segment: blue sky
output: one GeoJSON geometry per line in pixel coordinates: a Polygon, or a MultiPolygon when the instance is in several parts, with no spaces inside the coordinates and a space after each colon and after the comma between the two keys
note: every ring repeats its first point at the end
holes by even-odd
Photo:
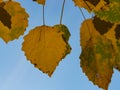
{"type": "MultiPolygon", "coordinates": [[[[64,24],[69,28],[71,35],[69,42],[72,48],[72,52],[64,59],[62,61],[57,68],[53,74],[51,78],[50,78],[45,74],[44,74],[33,66],[29,61],[27,61],[25,55],[24,57],[24,52],[21,51],[21,45],[23,41],[23,36],[22,36],[17,40],[12,41],[7,44],[1,39],[0,40],[0,73],[0,90],[103,90],[92,84],[85,75],[80,67],[80,63],[79,56],[81,51],[79,34],[80,30],[79,29],[82,21],[84,20],[78,8],[74,6],[74,3],[70,0],[66,0],[65,9],[63,19],[63,24],[64,24]]],[[[20,2],[23,7],[27,9],[26,10],[30,15],[29,21],[29,25],[24,35],[26,35],[30,29],[33,29],[34,27],[42,25],[42,6],[36,3],[31,0],[16,0],[16,1],[20,2]]],[[[60,20],[59,21],[60,17],[62,2],[64,0],[47,0],[46,6],[45,9],[45,17],[46,25],[53,26],[56,24],[59,24],[60,20]]],[[[112,81],[109,87],[109,90],[120,90],[120,85],[118,84],[120,81],[120,75],[118,71],[114,69],[114,75],[113,73],[112,81]]],[[[87,18],[91,17],[92,16],[86,12],[88,11],[83,10],[86,17],[87,18]]]]}

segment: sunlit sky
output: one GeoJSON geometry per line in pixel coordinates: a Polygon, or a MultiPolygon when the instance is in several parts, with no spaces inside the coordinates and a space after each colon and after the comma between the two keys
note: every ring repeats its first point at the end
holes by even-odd
{"type": "MultiPolygon", "coordinates": [[[[82,71],[80,67],[80,63],[79,56],[81,52],[80,43],[79,33],[80,31],[79,29],[82,22],[84,20],[82,15],[78,7],[75,7],[73,2],[71,1],[73,0],[66,0],[65,8],[64,12],[63,21],[62,23],[66,25],[69,29],[71,36],[69,42],[72,48],[72,50],[70,54],[66,56],[66,58],[62,60],[63,61],[59,63],[59,65],[56,69],[51,78],[48,77],[48,76],[37,69],[28,61],[27,61],[23,51],[21,49],[23,40],[23,36],[22,36],[17,40],[12,41],[7,44],[1,39],[0,40],[0,90],[103,90],[96,86],[91,82],[88,79],[82,71]]],[[[25,35],[27,34],[29,30],[33,29],[34,27],[42,25],[42,6],[36,3],[31,0],[15,0],[21,3],[22,7],[26,8],[27,13],[29,13],[29,25],[26,30],[25,35]]],[[[46,0],[45,13],[45,19],[46,25],[53,26],[60,23],[60,16],[62,5],[63,0],[46,0]]],[[[109,90],[120,90],[120,73],[116,70],[114,70],[114,75],[113,73],[112,81],[109,86],[109,90]]],[[[88,18],[92,16],[84,10],[83,11],[87,19],[88,18]]]]}

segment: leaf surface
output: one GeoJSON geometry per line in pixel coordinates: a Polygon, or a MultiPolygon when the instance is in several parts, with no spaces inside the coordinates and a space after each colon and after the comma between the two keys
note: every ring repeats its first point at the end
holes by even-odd
{"type": "Polygon", "coordinates": [[[103,8],[102,6],[101,10],[95,12],[95,14],[103,20],[108,21],[112,23],[120,23],[120,11],[119,13],[120,9],[120,0],[109,0],[109,4],[106,4],[103,8]]]}
{"type": "Polygon", "coordinates": [[[28,17],[29,17],[27,13],[26,13],[24,8],[22,8],[18,2],[11,1],[8,1],[0,3],[0,12],[1,10],[0,15],[0,28],[1,26],[0,31],[0,36],[6,43],[12,40],[19,38],[20,35],[24,34],[24,32],[26,28],[28,25],[28,17]]]}
{"type": "Polygon", "coordinates": [[[113,47],[111,41],[106,38],[106,37],[101,35],[95,28],[93,22],[93,20],[91,19],[84,21],[81,27],[81,40],[82,52],[80,57],[81,61],[81,66],[84,73],[88,76],[89,80],[93,82],[93,83],[97,85],[101,88],[108,89],[109,84],[111,81],[111,79],[113,71],[113,64],[115,63],[112,63],[114,58],[114,56],[113,51],[114,53],[113,47]],[[84,31],[85,32],[88,33],[83,35],[82,35],[84,31]],[[82,44],[83,43],[85,44],[82,44]]]}
{"type": "Polygon", "coordinates": [[[96,10],[94,11],[99,11],[101,8],[102,7],[110,1],[108,0],[73,0],[76,6],[79,6],[80,8],[84,8],[88,10],[90,12],[96,10]]]}
{"type": "Polygon", "coordinates": [[[32,0],[35,1],[40,4],[45,5],[46,0],[32,0]]]}
{"type": "Polygon", "coordinates": [[[107,22],[103,20],[102,20],[99,18],[95,16],[94,18],[93,16],[93,21],[92,21],[96,30],[102,35],[104,35],[106,33],[112,28],[113,24],[109,22],[107,22]]]}
{"type": "Polygon", "coordinates": [[[10,30],[11,26],[11,16],[3,7],[4,4],[5,6],[5,3],[1,3],[0,10],[1,14],[0,12],[0,21],[5,25],[3,26],[7,26],[10,30]]]}
{"type": "Polygon", "coordinates": [[[27,58],[27,59],[31,61],[31,63],[35,65],[35,67],[39,69],[43,72],[49,75],[50,77],[52,74],[56,68],[56,67],[63,58],[69,53],[70,53],[71,49],[69,43],[68,45],[68,40],[69,36],[67,36],[67,38],[63,37],[69,34],[65,32],[69,32],[64,25],[58,25],[53,27],[47,26],[41,26],[37,27],[29,32],[29,34],[24,37],[24,41],[23,43],[22,50],[24,51],[27,58]]]}
{"type": "Polygon", "coordinates": [[[110,31],[105,34],[106,37],[110,40],[111,40],[113,46],[115,51],[114,50],[115,55],[114,64],[114,68],[115,68],[120,71],[120,25],[118,24],[114,24],[114,25],[110,30],[110,31]]]}

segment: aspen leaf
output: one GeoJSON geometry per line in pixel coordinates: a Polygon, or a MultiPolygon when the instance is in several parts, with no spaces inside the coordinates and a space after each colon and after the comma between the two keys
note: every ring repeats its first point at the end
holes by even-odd
{"type": "Polygon", "coordinates": [[[114,24],[114,26],[109,30],[110,31],[106,33],[105,36],[110,40],[111,40],[113,46],[115,51],[114,50],[115,55],[114,64],[114,68],[118,69],[120,72],[120,25],[116,24],[114,24]]]}
{"type": "Polygon", "coordinates": [[[101,8],[101,10],[95,12],[96,15],[102,19],[106,21],[108,21],[112,23],[120,23],[120,11],[119,13],[120,9],[120,0],[109,0],[109,4],[108,4],[101,8]]]}
{"type": "Polygon", "coordinates": [[[102,35],[104,35],[106,33],[112,28],[113,24],[109,22],[107,22],[103,20],[102,20],[99,18],[95,16],[93,19],[93,23],[96,30],[102,35]]]}
{"type": "Polygon", "coordinates": [[[28,19],[28,14],[26,13],[24,8],[21,7],[19,3],[12,1],[8,1],[0,3],[0,12],[1,10],[0,15],[0,28],[1,26],[0,31],[0,36],[6,43],[12,40],[17,39],[20,35],[24,34],[24,32],[27,26],[28,26],[28,22],[27,17],[28,19]]]}
{"type": "Polygon", "coordinates": [[[90,81],[91,81],[95,84],[99,86],[99,87],[104,89],[108,89],[109,84],[111,81],[111,79],[113,71],[113,63],[112,63],[114,56],[113,51],[114,53],[113,47],[111,41],[106,38],[106,37],[101,35],[95,28],[93,22],[93,21],[94,20],[91,19],[87,20],[82,23],[81,30],[81,39],[82,37],[81,43],[85,43],[82,45],[81,44],[82,48],[82,52],[80,57],[81,61],[81,66],[84,73],[86,74],[90,81]],[[86,32],[87,34],[82,35],[83,34],[82,32],[86,32]],[[86,41],[83,41],[83,37],[84,39],[86,41]],[[90,28],[85,28],[88,27],[90,28]],[[90,24],[87,24],[88,23],[90,24]],[[90,36],[87,36],[88,35],[90,36]]]}
{"type": "Polygon", "coordinates": [[[102,7],[110,1],[108,0],[73,0],[76,6],[80,6],[79,7],[87,9],[89,12],[94,11],[99,11],[101,8],[102,7]]]}
{"type": "MultiPolygon", "coordinates": [[[[9,13],[2,7],[0,7],[0,21],[4,24],[2,25],[9,27],[7,28],[11,28],[11,17],[9,13]]],[[[4,3],[3,3],[1,4],[6,4],[4,3]]]]}
{"type": "Polygon", "coordinates": [[[32,0],[35,1],[40,4],[45,5],[46,0],[32,0]]]}
{"type": "Polygon", "coordinates": [[[115,51],[116,53],[115,61],[114,64],[114,68],[115,68],[120,71],[120,40],[119,40],[115,43],[117,43],[117,49],[119,49],[115,51]]]}
{"type": "Polygon", "coordinates": [[[63,38],[66,40],[64,41],[68,41],[70,36],[70,32],[69,32],[67,27],[64,25],[55,25],[54,28],[56,28],[58,31],[62,31],[63,33],[63,38]]]}
{"type": "Polygon", "coordinates": [[[68,29],[65,25],[59,24],[61,25],[56,25],[53,27],[57,30],[59,31],[57,32],[63,32],[63,33],[62,37],[65,42],[66,42],[67,46],[66,48],[67,48],[65,56],[70,53],[71,49],[71,48],[68,42],[70,35],[71,35],[68,29]]]}
{"type": "Polygon", "coordinates": [[[57,25],[52,27],[48,26],[40,26],[35,28],[29,32],[29,34],[24,37],[24,41],[23,43],[22,50],[24,51],[27,58],[27,59],[31,61],[31,63],[35,65],[35,67],[39,69],[43,72],[49,75],[50,77],[54,71],[56,68],[56,67],[63,58],[69,53],[70,53],[71,49],[70,46],[67,41],[68,41],[68,37],[69,38],[70,34],[67,28],[65,27],[67,26],[61,25],[57,25]],[[69,36],[65,38],[66,35],[69,35],[69,36]]]}

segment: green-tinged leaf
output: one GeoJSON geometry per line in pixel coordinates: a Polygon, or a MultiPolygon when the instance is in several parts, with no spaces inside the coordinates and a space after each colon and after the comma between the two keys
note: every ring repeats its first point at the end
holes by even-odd
{"type": "Polygon", "coordinates": [[[96,10],[94,11],[99,11],[104,5],[109,3],[109,0],[73,0],[76,6],[79,6],[80,8],[84,8],[88,10],[90,12],[96,10]]]}
{"type": "Polygon", "coordinates": [[[61,30],[64,34],[63,33],[63,37],[67,42],[69,40],[70,34],[69,30],[68,29],[65,25],[55,25],[54,28],[59,29],[57,30],[61,32],[61,30]]]}
{"type": "MultiPolygon", "coordinates": [[[[30,60],[32,64],[34,64],[36,68],[38,68],[43,72],[49,75],[50,77],[54,71],[56,68],[56,67],[63,58],[69,53],[70,53],[71,49],[70,46],[67,41],[63,36],[65,35],[66,30],[68,31],[66,32],[69,32],[65,27],[64,25],[59,25],[57,26],[52,27],[48,26],[41,26],[37,27],[29,32],[29,34],[24,37],[24,41],[23,44],[22,49],[25,53],[26,56],[28,60],[30,60]]],[[[69,33],[66,33],[67,34],[69,33]]],[[[68,40],[68,37],[67,38],[68,40]]]]}
{"type": "Polygon", "coordinates": [[[116,51],[116,55],[114,64],[114,68],[115,68],[120,71],[120,40],[118,40],[117,43],[117,49],[119,50],[116,51]]]}
{"type": "Polygon", "coordinates": [[[110,31],[105,34],[106,38],[109,38],[107,39],[111,40],[113,46],[115,51],[114,54],[115,52],[115,59],[113,63],[114,63],[114,67],[120,71],[120,25],[114,24],[114,26],[109,30],[110,31]]]}
{"type": "Polygon", "coordinates": [[[108,4],[101,8],[101,10],[95,12],[96,15],[102,19],[106,21],[108,21],[112,23],[120,23],[120,11],[119,13],[120,9],[120,0],[109,0],[109,4],[108,4]]]}
{"type": "Polygon", "coordinates": [[[27,25],[28,27],[28,17],[29,17],[28,15],[25,11],[25,9],[21,7],[19,3],[12,1],[8,1],[0,3],[0,38],[2,38],[6,43],[12,40],[19,38],[20,35],[24,34],[24,30],[25,32],[27,25]]]}
{"type": "Polygon", "coordinates": [[[93,20],[91,19],[84,21],[81,27],[81,31],[81,35],[80,35],[82,39],[81,44],[84,42],[84,44],[80,46],[82,46],[82,52],[80,57],[81,61],[81,66],[84,73],[88,76],[89,80],[93,82],[93,83],[97,85],[101,88],[106,89],[108,89],[109,84],[111,81],[111,79],[113,71],[113,62],[112,64],[114,57],[113,51],[114,53],[114,51],[111,41],[106,38],[106,37],[101,35],[95,28],[93,22],[93,20]],[[83,34],[82,32],[86,32],[87,34],[83,36],[82,34],[83,34]],[[84,39],[86,41],[83,41],[83,37],[84,39]],[[86,37],[84,36],[87,36],[87,38],[86,40],[86,37]],[[90,27],[88,28],[85,27],[90,27]],[[89,35],[88,37],[87,35],[89,35]]]}
{"type": "Polygon", "coordinates": [[[59,31],[57,32],[63,32],[63,33],[62,37],[67,44],[67,48],[66,46],[67,49],[66,53],[64,57],[68,54],[70,53],[71,49],[71,48],[68,42],[69,40],[70,35],[71,35],[68,29],[65,25],[59,24],[61,25],[56,25],[53,27],[57,30],[59,31]]]}

